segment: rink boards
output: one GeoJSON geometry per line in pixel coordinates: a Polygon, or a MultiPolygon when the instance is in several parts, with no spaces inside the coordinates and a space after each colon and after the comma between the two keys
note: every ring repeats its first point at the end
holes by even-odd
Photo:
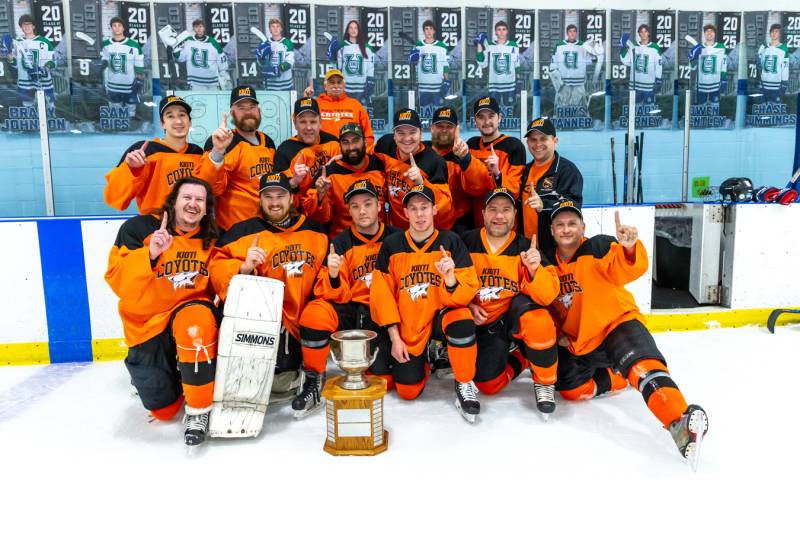
{"type": "MultiPolygon", "coordinates": [[[[39,364],[118,359],[125,356],[126,347],[122,339],[122,327],[117,311],[117,299],[104,280],[109,253],[124,217],[78,217],[70,218],[0,219],[0,238],[14,259],[3,261],[0,285],[5,302],[0,323],[0,364],[39,364]]],[[[699,312],[658,312],[647,317],[653,330],[694,329],[705,327],[734,326],[765,321],[769,307],[790,306],[787,302],[800,302],[800,285],[788,282],[780,293],[758,290],[759,280],[755,279],[748,283],[749,289],[734,299],[740,311],[703,309],[699,312]]],[[[746,262],[748,276],[769,264],[769,272],[790,272],[791,265],[796,265],[800,246],[776,251],[775,242],[764,237],[763,225],[757,223],[758,215],[754,210],[746,220],[753,221],[755,238],[747,238],[748,248],[741,246],[734,250],[736,263],[746,262]],[[765,261],[763,255],[772,251],[779,263],[765,261]],[[753,250],[760,242],[765,248],[761,254],[753,250]]],[[[639,227],[640,238],[645,243],[652,268],[655,212],[654,206],[619,207],[622,223],[639,227]]],[[[589,236],[600,233],[614,234],[614,207],[587,207],[584,211],[589,236]]],[[[651,274],[649,270],[646,275],[628,286],[644,314],[651,314],[651,274]]],[[[769,227],[776,228],[775,217],[783,213],[800,218],[799,205],[779,212],[769,209],[769,227]]],[[[798,227],[796,222],[787,220],[785,228],[798,227]]],[[[748,233],[743,227],[737,227],[735,234],[748,233]]]]}

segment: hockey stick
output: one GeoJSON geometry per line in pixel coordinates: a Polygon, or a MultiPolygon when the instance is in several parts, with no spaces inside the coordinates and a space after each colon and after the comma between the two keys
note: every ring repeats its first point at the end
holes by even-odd
{"type": "Polygon", "coordinates": [[[699,44],[698,41],[691,36],[687,34],[688,35],[685,35],[684,39],[693,47],[699,44]]]}
{"type": "Polygon", "coordinates": [[[800,309],[774,309],[770,314],[767,321],[767,327],[770,333],[774,334],[775,330],[775,326],[780,314],[787,313],[800,314],[800,309]]]}
{"type": "Polygon", "coordinates": [[[616,180],[615,157],[615,140],[613,135],[610,140],[611,151],[612,179],[613,203],[617,206],[617,184],[616,180]]]}
{"type": "Polygon", "coordinates": [[[268,41],[268,39],[264,33],[261,30],[254,26],[250,26],[249,30],[252,34],[259,38],[259,40],[263,43],[268,41]]]}
{"type": "Polygon", "coordinates": [[[629,164],[628,166],[629,156],[629,149],[628,151],[629,143],[629,135],[627,132],[625,135],[624,168],[623,179],[623,198],[626,198],[623,202],[627,201],[628,181],[628,172],[629,164]]]}
{"type": "Polygon", "coordinates": [[[94,46],[96,41],[91,37],[85,33],[83,32],[77,31],[74,35],[76,39],[80,40],[84,42],[88,45],[90,46],[94,46]]]}
{"type": "Polygon", "coordinates": [[[416,46],[417,41],[410,35],[406,32],[401,31],[397,34],[408,43],[412,45],[412,46],[416,46]]]}
{"type": "Polygon", "coordinates": [[[642,205],[643,201],[643,193],[642,172],[643,150],[644,132],[640,132],[638,141],[637,162],[637,171],[638,175],[637,180],[637,202],[642,205]]]}

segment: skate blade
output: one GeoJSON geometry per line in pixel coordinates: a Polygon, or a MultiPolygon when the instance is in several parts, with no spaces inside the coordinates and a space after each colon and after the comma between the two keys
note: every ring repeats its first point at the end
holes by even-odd
{"type": "Polygon", "coordinates": [[[476,422],[477,416],[476,414],[467,413],[462,409],[460,403],[456,397],[454,404],[457,410],[460,414],[468,423],[473,424],[476,422]]]}
{"type": "Polygon", "coordinates": [[[295,411],[293,416],[295,420],[300,420],[305,418],[315,413],[316,412],[321,410],[324,404],[321,401],[318,405],[310,409],[299,411],[295,411]]]}
{"type": "Polygon", "coordinates": [[[207,439],[201,443],[192,445],[184,443],[185,452],[186,458],[194,458],[199,457],[205,454],[205,449],[207,448],[206,443],[209,440],[207,439]]]}
{"type": "Polygon", "coordinates": [[[689,422],[689,429],[695,436],[695,440],[687,445],[686,458],[693,472],[697,472],[699,464],[701,448],[707,426],[707,417],[703,411],[696,411],[692,416],[689,422]]]}
{"type": "Polygon", "coordinates": [[[540,412],[540,414],[544,422],[546,423],[549,421],[550,415],[551,414],[547,413],[540,412]]]}

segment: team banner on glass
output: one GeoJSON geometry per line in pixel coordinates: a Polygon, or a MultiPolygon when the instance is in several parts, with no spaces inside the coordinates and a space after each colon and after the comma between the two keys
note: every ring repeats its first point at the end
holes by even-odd
{"type": "Polygon", "coordinates": [[[680,128],[684,121],[684,91],[691,92],[691,128],[733,128],[737,122],[749,127],[787,127],[795,124],[796,96],[800,86],[800,12],[773,11],[725,12],[642,10],[513,9],[500,7],[370,7],[292,3],[83,0],[0,0],[0,130],[8,132],[38,131],[37,89],[44,90],[48,127],[52,132],[144,132],[153,128],[153,95],[174,91],[225,91],[238,84],[251,84],[258,90],[322,94],[327,71],[341,70],[348,95],[359,100],[369,112],[375,131],[386,132],[393,109],[413,104],[426,125],[437,107],[452,106],[469,128],[472,104],[483,95],[495,96],[502,108],[502,129],[518,131],[523,109],[529,119],[535,103],[562,130],[599,130],[607,127],[627,129],[632,110],[636,128],[680,128]],[[629,90],[635,91],[635,109],[629,109],[629,90]],[[540,99],[534,100],[536,77],[540,80],[540,99]],[[611,110],[607,110],[607,83],[611,88],[611,110]]]}

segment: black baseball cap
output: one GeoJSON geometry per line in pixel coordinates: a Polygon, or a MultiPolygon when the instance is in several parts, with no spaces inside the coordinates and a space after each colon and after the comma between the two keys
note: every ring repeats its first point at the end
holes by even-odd
{"type": "Polygon", "coordinates": [[[533,120],[529,124],[525,136],[527,136],[534,131],[538,131],[544,134],[556,137],[556,129],[554,123],[547,117],[540,117],[533,120]]]}
{"type": "Polygon", "coordinates": [[[458,124],[458,117],[455,109],[448,107],[442,107],[435,110],[431,123],[434,124],[441,122],[447,122],[457,126],[458,124]]]}
{"type": "Polygon", "coordinates": [[[316,99],[312,98],[300,98],[295,101],[294,106],[294,110],[293,117],[295,118],[299,117],[303,113],[308,112],[312,112],[316,114],[316,115],[320,115],[319,107],[316,99]]]}
{"type": "Polygon", "coordinates": [[[422,129],[422,124],[419,116],[415,110],[408,108],[402,108],[396,112],[394,118],[393,129],[397,129],[398,127],[407,125],[422,129]]]}
{"type": "Polygon", "coordinates": [[[259,103],[256,96],[256,91],[252,86],[246,85],[241,85],[234,88],[231,93],[230,101],[230,105],[232,106],[239,101],[248,99],[252,100],[257,104],[259,103]]]}
{"type": "Polygon", "coordinates": [[[496,99],[490,96],[486,96],[481,98],[476,101],[473,107],[473,116],[477,115],[480,111],[488,109],[498,114],[501,112],[500,107],[496,99]]]}
{"type": "Polygon", "coordinates": [[[498,187],[488,192],[485,198],[484,206],[487,206],[490,202],[492,200],[497,197],[505,197],[509,199],[512,203],[515,203],[515,198],[512,192],[508,188],[504,187],[498,187]]]}
{"type": "Polygon", "coordinates": [[[174,95],[170,95],[165,97],[161,99],[159,106],[159,117],[161,118],[168,107],[173,105],[177,105],[182,107],[186,110],[187,114],[191,115],[192,110],[191,106],[178,96],[174,95]]]}
{"type": "Polygon", "coordinates": [[[435,197],[433,191],[428,187],[424,185],[419,185],[410,189],[404,196],[403,201],[404,206],[407,206],[408,203],[413,196],[418,195],[425,197],[429,201],[433,204],[435,204],[435,197]]]}
{"type": "Polygon", "coordinates": [[[339,139],[341,139],[344,135],[349,134],[354,134],[361,138],[364,138],[364,133],[362,127],[358,124],[354,122],[348,122],[341,127],[339,133],[339,139]]]}
{"type": "Polygon", "coordinates": [[[259,192],[260,193],[267,188],[274,187],[281,188],[291,193],[292,189],[289,177],[285,174],[281,172],[266,173],[260,177],[259,192]]]}
{"type": "Polygon", "coordinates": [[[555,218],[558,213],[565,211],[572,211],[578,214],[579,218],[583,220],[582,212],[578,204],[573,201],[566,199],[562,197],[554,206],[550,216],[551,220],[555,218]]]}
{"type": "Polygon", "coordinates": [[[344,200],[346,204],[353,196],[364,193],[373,195],[378,200],[378,192],[372,183],[368,180],[362,180],[355,182],[348,188],[344,194],[344,200]]]}

